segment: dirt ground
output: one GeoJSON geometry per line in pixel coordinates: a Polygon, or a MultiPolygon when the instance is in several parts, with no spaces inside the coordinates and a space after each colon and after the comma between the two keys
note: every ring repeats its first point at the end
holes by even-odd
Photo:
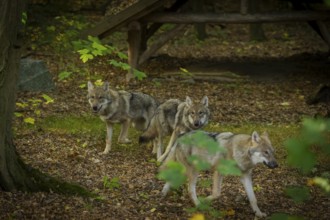
{"type": "MultiPolygon", "coordinates": [[[[124,82],[124,73],[110,66],[100,58],[88,67],[95,76],[108,81],[114,87],[145,92],[161,100],[172,98],[184,99],[188,95],[197,100],[206,94],[209,98],[212,115],[211,124],[239,127],[248,124],[269,127],[282,127],[298,126],[304,116],[312,116],[325,113],[326,109],[325,105],[308,106],[305,102],[319,84],[330,83],[330,63],[325,51],[325,44],[305,25],[283,25],[282,29],[274,30],[270,26],[265,28],[270,40],[264,43],[250,42],[246,40],[246,28],[231,26],[224,31],[226,36],[213,35],[204,43],[187,43],[192,34],[191,28],[183,37],[164,46],[155,57],[142,67],[149,74],[147,79],[128,86],[124,82]],[[179,73],[179,68],[185,68],[191,73],[231,73],[236,75],[234,81],[191,80],[179,73]],[[290,38],[282,38],[283,33],[288,33],[290,38]],[[172,72],[182,77],[171,76],[172,72]]],[[[61,118],[68,115],[83,117],[91,114],[86,98],[87,90],[78,87],[89,78],[81,75],[65,82],[58,81],[57,61],[49,57],[40,55],[34,57],[45,60],[53,75],[56,83],[56,90],[47,94],[55,99],[55,103],[41,106],[41,115],[34,126],[27,130],[21,119],[14,119],[15,141],[18,152],[27,163],[43,172],[67,181],[77,183],[100,195],[101,199],[94,199],[48,193],[0,192],[0,219],[185,219],[190,218],[192,205],[185,189],[172,193],[165,200],[159,197],[164,182],[157,179],[157,166],[154,161],[155,155],[151,154],[151,148],[138,146],[137,139],[128,145],[115,144],[108,155],[101,155],[105,144],[104,133],[96,136],[85,132],[79,133],[51,132],[38,123],[49,116],[61,118]],[[105,175],[110,179],[118,178],[120,186],[109,189],[103,185],[105,175]]],[[[297,205],[284,194],[285,186],[298,184],[305,185],[308,177],[299,175],[297,171],[287,166],[285,162],[286,153],[281,147],[278,153],[280,168],[269,170],[263,166],[258,166],[254,173],[254,184],[259,187],[256,193],[260,209],[269,214],[282,212],[305,217],[305,219],[330,219],[329,198],[316,186],[309,187],[312,197],[306,202],[297,205]]],[[[236,177],[228,177],[224,185],[221,200],[215,201],[212,207],[216,210],[221,210],[225,219],[253,219],[253,215],[242,186],[238,183],[236,177]]],[[[39,96],[43,93],[18,92],[18,102],[39,96]]],[[[277,145],[282,145],[286,137],[273,134],[277,145]]],[[[329,164],[319,164],[317,172],[329,171],[329,164]]],[[[211,192],[209,188],[200,188],[198,193],[206,195],[211,192]]],[[[137,132],[132,130],[133,135],[138,136],[137,132]]],[[[210,177],[207,172],[203,177],[210,177]]]]}

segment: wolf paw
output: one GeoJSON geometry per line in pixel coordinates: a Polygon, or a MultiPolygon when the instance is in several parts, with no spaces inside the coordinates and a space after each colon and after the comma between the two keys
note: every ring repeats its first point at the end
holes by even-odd
{"type": "Polygon", "coordinates": [[[258,212],[255,212],[255,216],[259,217],[260,218],[268,216],[267,215],[267,214],[260,211],[256,211],[258,212]]]}
{"type": "Polygon", "coordinates": [[[130,141],[128,138],[124,138],[126,139],[118,140],[118,143],[124,144],[128,144],[131,143],[131,139],[130,141]]]}

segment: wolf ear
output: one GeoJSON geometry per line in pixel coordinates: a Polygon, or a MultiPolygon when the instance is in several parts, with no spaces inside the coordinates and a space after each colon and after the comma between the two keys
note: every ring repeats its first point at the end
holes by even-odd
{"type": "Polygon", "coordinates": [[[89,92],[94,89],[94,86],[91,81],[88,81],[87,86],[88,84],[88,90],[89,92]]]}
{"type": "Polygon", "coordinates": [[[186,96],[186,99],[185,101],[189,107],[190,106],[192,105],[192,101],[190,97],[188,96],[186,96]]]}
{"type": "Polygon", "coordinates": [[[260,138],[259,134],[255,131],[252,133],[252,142],[255,143],[259,143],[260,142],[260,138]]]}
{"type": "Polygon", "coordinates": [[[105,91],[109,91],[109,83],[108,82],[104,82],[103,87],[103,88],[105,91]]]}
{"type": "Polygon", "coordinates": [[[206,107],[208,107],[208,97],[206,96],[204,96],[201,101],[201,104],[205,106],[206,107]]]}

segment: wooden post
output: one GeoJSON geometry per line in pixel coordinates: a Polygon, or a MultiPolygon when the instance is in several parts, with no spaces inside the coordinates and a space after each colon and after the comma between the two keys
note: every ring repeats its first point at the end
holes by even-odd
{"type": "Polygon", "coordinates": [[[142,34],[141,28],[141,24],[136,21],[132,21],[128,26],[128,30],[127,35],[128,33],[128,40],[127,38],[128,44],[128,64],[130,65],[130,69],[126,75],[126,80],[127,84],[133,77],[134,79],[133,70],[138,67],[138,62],[140,53],[141,45],[141,41],[142,37],[141,32],[142,34]]]}
{"type": "MultiPolygon", "coordinates": [[[[194,24],[195,29],[197,32],[197,36],[199,40],[204,40],[207,36],[205,27],[205,23],[194,24]]],[[[198,14],[202,14],[204,11],[204,1],[202,0],[193,0],[193,12],[198,14]]]]}
{"type": "Polygon", "coordinates": [[[318,21],[316,22],[320,30],[320,33],[323,39],[326,43],[328,46],[328,52],[330,55],[330,34],[329,30],[328,30],[326,25],[325,25],[324,21],[318,21]]]}
{"type": "MultiPolygon", "coordinates": [[[[263,30],[262,23],[256,23],[254,24],[250,24],[250,40],[261,41],[263,41],[267,38],[266,37],[263,30]]],[[[248,0],[248,12],[252,14],[259,13],[261,1],[257,0],[248,0]]]]}

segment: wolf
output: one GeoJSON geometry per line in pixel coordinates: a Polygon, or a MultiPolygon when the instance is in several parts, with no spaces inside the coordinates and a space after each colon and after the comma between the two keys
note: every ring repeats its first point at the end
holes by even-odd
{"type": "MultiPolygon", "coordinates": [[[[273,168],[279,167],[274,155],[274,149],[266,131],[260,136],[255,130],[252,135],[244,134],[234,134],[230,132],[216,133],[201,131],[202,132],[215,140],[219,148],[218,152],[214,154],[210,154],[206,148],[187,144],[180,144],[179,141],[175,143],[175,147],[173,147],[168,157],[161,167],[161,169],[164,169],[169,161],[177,161],[184,165],[188,182],[188,191],[191,199],[196,206],[200,204],[196,194],[196,187],[199,171],[187,160],[192,156],[197,156],[204,161],[206,161],[212,166],[213,172],[212,194],[206,198],[212,200],[220,197],[221,187],[223,177],[216,168],[219,163],[224,159],[231,159],[235,160],[242,174],[240,178],[248,197],[251,206],[254,212],[257,217],[266,217],[265,213],[261,212],[257,204],[257,200],[254,193],[252,181],[252,169],[259,163],[263,163],[268,167],[272,169],[273,168]],[[219,150],[221,149],[225,148],[225,152],[219,150]]],[[[164,186],[162,192],[163,197],[165,197],[170,189],[171,185],[168,181],[164,186]]],[[[185,133],[184,137],[191,137],[196,131],[185,133]]]]}
{"type": "Polygon", "coordinates": [[[88,81],[88,101],[94,114],[99,115],[100,119],[106,123],[107,136],[106,137],[106,146],[103,152],[106,155],[111,149],[113,129],[113,125],[117,123],[121,124],[121,129],[118,141],[120,143],[130,143],[130,141],[127,137],[128,129],[131,124],[137,129],[143,131],[148,127],[149,123],[157,108],[158,104],[154,98],[146,94],[138,92],[130,92],[122,90],[118,91],[109,88],[109,83],[105,82],[103,86],[95,87],[92,82],[88,81]]]}
{"type": "Polygon", "coordinates": [[[169,153],[172,146],[175,142],[178,136],[189,131],[199,129],[205,126],[208,122],[210,115],[210,111],[208,107],[208,97],[204,96],[199,103],[194,103],[188,95],[183,103],[178,99],[170,99],[161,104],[157,109],[155,114],[152,118],[150,124],[148,128],[139,138],[139,142],[142,143],[153,141],[153,153],[157,153],[157,158],[159,162],[163,161],[169,153]],[[171,135],[171,137],[164,154],[162,154],[163,148],[163,141],[164,137],[168,136],[171,135]]]}

